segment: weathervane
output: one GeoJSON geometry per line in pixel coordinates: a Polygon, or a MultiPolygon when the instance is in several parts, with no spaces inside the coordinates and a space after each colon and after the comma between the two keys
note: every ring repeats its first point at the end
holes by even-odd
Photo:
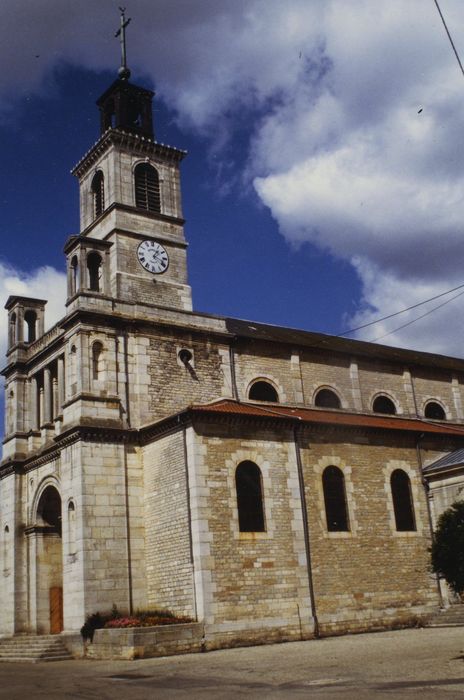
{"type": "Polygon", "coordinates": [[[118,7],[121,13],[120,22],[120,27],[115,34],[115,38],[116,37],[120,36],[121,54],[121,65],[118,71],[119,77],[124,80],[130,78],[130,71],[127,66],[126,53],[126,41],[125,30],[132,18],[125,19],[125,7],[118,7]]]}

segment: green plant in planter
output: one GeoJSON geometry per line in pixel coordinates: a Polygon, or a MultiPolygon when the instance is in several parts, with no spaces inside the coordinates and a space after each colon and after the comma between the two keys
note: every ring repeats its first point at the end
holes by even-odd
{"type": "Polygon", "coordinates": [[[193,622],[192,618],[185,616],[177,616],[172,611],[164,609],[154,609],[138,610],[135,614],[130,616],[120,613],[116,605],[114,603],[110,612],[102,613],[98,612],[87,616],[86,620],[81,630],[81,634],[84,640],[93,641],[95,630],[104,628],[111,629],[118,629],[132,627],[142,627],[186,623],[193,622]]]}
{"type": "Polygon", "coordinates": [[[95,630],[104,628],[109,621],[118,619],[122,617],[115,604],[114,603],[110,612],[102,613],[98,612],[88,615],[80,631],[82,637],[84,641],[88,640],[93,643],[93,641],[95,630]]]}

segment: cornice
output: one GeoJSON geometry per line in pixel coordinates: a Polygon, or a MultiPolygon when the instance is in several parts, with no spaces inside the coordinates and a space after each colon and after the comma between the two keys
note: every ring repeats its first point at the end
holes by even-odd
{"type": "Polygon", "coordinates": [[[119,146],[141,154],[149,154],[159,156],[166,160],[170,160],[174,162],[180,162],[186,155],[187,152],[165,144],[156,142],[148,137],[126,132],[121,129],[109,128],[75,166],[70,173],[81,178],[97,160],[104,153],[113,145],[119,146]]]}
{"type": "MultiPolygon", "coordinates": [[[[97,323],[113,329],[130,329],[134,332],[138,332],[142,329],[151,330],[155,328],[168,328],[177,330],[187,330],[189,334],[202,336],[206,334],[211,338],[217,338],[221,341],[232,338],[228,332],[195,325],[189,325],[188,321],[183,323],[176,320],[159,318],[137,317],[122,313],[115,314],[115,312],[88,308],[77,308],[71,313],[64,317],[61,322],[61,326],[65,331],[79,322],[96,325],[97,323]]],[[[173,311],[171,307],[153,306],[148,307],[152,311],[173,311]]],[[[186,316],[203,316],[208,317],[210,315],[183,311],[186,316]]],[[[114,298],[106,297],[115,303],[119,302],[129,306],[130,302],[114,298]]],[[[139,305],[132,303],[134,307],[139,305]]]]}
{"type": "MultiPolygon", "coordinates": [[[[166,222],[181,226],[185,225],[185,219],[181,217],[177,217],[164,214],[160,212],[152,212],[119,202],[112,202],[100,215],[75,238],[87,238],[89,233],[95,228],[99,226],[104,218],[114,210],[118,210],[135,214],[142,217],[150,220],[166,222]]],[[[106,234],[105,240],[116,231],[119,233],[132,234],[136,236],[142,235],[132,231],[126,230],[115,226],[110,233],[106,234]]],[[[143,234],[144,238],[147,235],[143,234]]]]}

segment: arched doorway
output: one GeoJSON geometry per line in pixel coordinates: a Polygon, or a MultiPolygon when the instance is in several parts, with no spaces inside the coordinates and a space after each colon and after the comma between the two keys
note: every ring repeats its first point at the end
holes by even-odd
{"type": "Polygon", "coordinates": [[[26,533],[32,538],[31,545],[35,551],[30,553],[35,555],[31,561],[35,561],[35,595],[34,595],[36,628],[37,634],[57,634],[63,630],[63,611],[62,594],[63,580],[62,549],[62,508],[60,495],[56,487],[52,485],[47,485],[40,495],[36,509],[35,525],[26,533]]]}

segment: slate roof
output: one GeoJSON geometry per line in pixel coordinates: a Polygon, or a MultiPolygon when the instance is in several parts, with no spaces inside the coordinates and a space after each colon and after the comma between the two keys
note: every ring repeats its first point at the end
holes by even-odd
{"type": "Polygon", "coordinates": [[[297,347],[319,348],[322,353],[342,353],[346,355],[372,357],[378,360],[405,363],[430,367],[439,367],[443,369],[464,371],[464,359],[415,350],[400,348],[338,336],[331,335],[248,321],[232,318],[224,318],[227,330],[238,338],[246,338],[250,340],[270,342],[269,341],[285,343],[297,347]]]}
{"type": "Polygon", "coordinates": [[[450,467],[462,465],[464,464],[464,448],[459,448],[461,449],[456,450],[428,465],[423,468],[424,473],[435,471],[444,471],[450,468],[450,467]]]}

